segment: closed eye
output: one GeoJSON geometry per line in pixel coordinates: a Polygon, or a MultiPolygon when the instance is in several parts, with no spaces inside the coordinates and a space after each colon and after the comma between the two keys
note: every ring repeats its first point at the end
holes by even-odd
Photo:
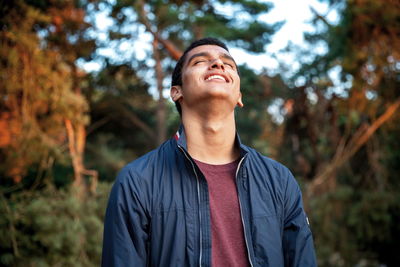
{"type": "Polygon", "coordinates": [[[234,69],[234,64],[229,62],[224,62],[224,65],[226,65],[233,69],[234,69]]]}

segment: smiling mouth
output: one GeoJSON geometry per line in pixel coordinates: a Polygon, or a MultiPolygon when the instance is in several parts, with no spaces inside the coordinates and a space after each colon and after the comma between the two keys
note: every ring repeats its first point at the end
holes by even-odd
{"type": "Polygon", "coordinates": [[[225,78],[223,76],[219,75],[212,75],[210,76],[205,79],[206,81],[215,80],[220,80],[224,82],[227,82],[225,78]]]}

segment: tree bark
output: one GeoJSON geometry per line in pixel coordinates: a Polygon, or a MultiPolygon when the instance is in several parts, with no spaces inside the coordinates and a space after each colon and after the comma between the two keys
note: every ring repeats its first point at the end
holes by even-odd
{"type": "MultiPolygon", "coordinates": [[[[67,133],[69,150],[71,158],[74,171],[74,180],[73,185],[77,192],[79,198],[83,198],[85,193],[90,191],[94,194],[97,184],[98,176],[98,172],[95,170],[86,170],[84,163],[84,156],[86,140],[86,131],[85,126],[83,122],[76,122],[74,126],[73,122],[69,119],[65,119],[65,125],[67,133]],[[84,179],[85,175],[91,176],[90,185],[88,185],[84,179]]],[[[81,88],[79,86],[79,77],[78,70],[75,64],[71,64],[71,67],[73,75],[73,85],[74,93],[82,98],[81,88]]]]}
{"type": "Polygon", "coordinates": [[[98,174],[96,170],[87,170],[84,165],[84,153],[86,138],[85,128],[83,124],[79,123],[74,127],[70,119],[65,119],[65,124],[67,132],[69,150],[71,158],[74,171],[74,180],[73,185],[76,189],[79,197],[82,198],[87,191],[94,193],[97,185],[98,178],[98,174]],[[84,175],[91,176],[90,185],[88,185],[84,179],[84,175]]]}
{"type": "Polygon", "coordinates": [[[158,102],[156,114],[157,120],[157,131],[158,133],[157,138],[157,142],[159,145],[166,140],[166,110],[165,99],[163,95],[163,78],[164,80],[163,73],[161,63],[161,59],[160,54],[158,48],[158,43],[157,39],[154,39],[152,44],[153,46],[153,54],[155,62],[155,68],[157,85],[158,95],[158,102]]]}

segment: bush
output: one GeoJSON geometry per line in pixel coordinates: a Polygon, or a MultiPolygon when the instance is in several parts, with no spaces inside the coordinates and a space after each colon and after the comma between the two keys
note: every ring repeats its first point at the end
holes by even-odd
{"type": "Polygon", "coordinates": [[[50,186],[41,191],[25,191],[14,194],[8,199],[2,196],[0,208],[0,265],[11,266],[99,266],[101,259],[103,224],[104,214],[109,192],[111,185],[103,183],[98,186],[96,195],[88,195],[83,201],[76,198],[73,190],[56,189],[50,186]]]}
{"type": "Polygon", "coordinates": [[[400,212],[399,206],[400,198],[398,192],[384,191],[367,191],[341,185],[333,192],[313,198],[310,202],[311,213],[309,213],[312,225],[319,266],[399,266],[398,264],[400,259],[396,250],[399,234],[398,220],[400,212]]]}

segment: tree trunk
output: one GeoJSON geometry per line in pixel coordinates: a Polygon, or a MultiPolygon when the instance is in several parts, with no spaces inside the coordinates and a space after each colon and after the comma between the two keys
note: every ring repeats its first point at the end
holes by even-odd
{"type": "Polygon", "coordinates": [[[67,130],[69,150],[71,158],[74,171],[74,180],[73,185],[77,191],[79,198],[82,198],[86,192],[90,191],[90,192],[94,193],[97,185],[98,178],[98,174],[96,170],[87,170],[84,165],[84,153],[86,138],[85,128],[83,124],[79,123],[74,127],[70,119],[66,119],[65,122],[66,130],[67,130]],[[84,179],[85,175],[91,176],[90,184],[87,184],[84,179]]]}
{"type": "MultiPolygon", "coordinates": [[[[70,119],[65,119],[65,124],[67,132],[69,149],[70,154],[74,171],[74,180],[73,185],[77,192],[79,198],[83,198],[85,193],[90,192],[94,193],[97,185],[98,178],[98,174],[96,170],[87,170],[84,165],[84,156],[86,140],[86,131],[84,123],[81,121],[75,123],[75,126],[70,119]],[[88,184],[85,180],[85,175],[92,176],[88,184]]],[[[73,83],[74,93],[80,97],[82,97],[81,90],[79,86],[79,76],[77,68],[75,64],[71,64],[72,72],[74,76],[73,79],[73,83]]]]}
{"type": "Polygon", "coordinates": [[[158,41],[155,37],[152,44],[153,46],[153,53],[155,61],[155,68],[158,94],[159,100],[158,98],[157,113],[157,131],[158,135],[157,138],[157,142],[160,146],[160,144],[165,141],[166,137],[166,110],[165,99],[163,95],[163,74],[160,55],[158,48],[158,41]]]}
{"type": "Polygon", "coordinates": [[[70,119],[65,119],[65,125],[67,130],[69,150],[71,158],[74,171],[74,180],[73,185],[78,188],[82,187],[83,183],[83,175],[82,175],[84,167],[83,164],[83,156],[80,152],[83,144],[82,139],[82,133],[83,131],[81,126],[77,126],[75,130],[70,119]]]}

